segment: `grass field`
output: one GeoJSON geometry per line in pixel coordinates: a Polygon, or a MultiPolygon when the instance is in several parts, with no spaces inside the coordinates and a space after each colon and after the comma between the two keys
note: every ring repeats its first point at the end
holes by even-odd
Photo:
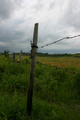
{"type": "MultiPolygon", "coordinates": [[[[70,71],[74,71],[78,73],[80,73],[80,69],[79,65],[80,61],[80,58],[72,57],[61,57],[57,58],[53,57],[37,57],[36,60],[35,74],[34,83],[33,102],[33,106],[32,113],[31,117],[28,117],[27,112],[27,92],[29,80],[30,72],[30,61],[29,56],[22,56],[20,65],[16,64],[18,63],[13,63],[11,58],[7,58],[3,56],[0,56],[0,120],[68,120],[70,119],[75,120],[79,120],[80,118],[80,75],[78,74],[73,74],[66,72],[61,69],[58,69],[54,67],[47,66],[43,64],[41,64],[41,62],[46,64],[63,68],[67,68],[70,71]]],[[[16,60],[19,58],[18,54],[17,56],[16,54],[16,60]]]]}
{"type": "MultiPolygon", "coordinates": [[[[42,62],[42,63],[54,66],[57,66],[63,68],[80,68],[80,58],[74,57],[75,56],[71,57],[57,57],[59,58],[51,57],[36,57],[36,61],[42,62]]],[[[27,59],[29,59],[29,56],[22,56],[21,60],[22,58],[22,60],[27,59]]],[[[16,55],[16,59],[20,58],[18,57],[20,56],[16,55]]]]}
{"type": "Polygon", "coordinates": [[[54,66],[56,66],[66,68],[71,67],[76,68],[80,68],[80,58],[68,57],[61,57],[57,58],[51,57],[37,57],[37,61],[47,64],[54,66]]]}

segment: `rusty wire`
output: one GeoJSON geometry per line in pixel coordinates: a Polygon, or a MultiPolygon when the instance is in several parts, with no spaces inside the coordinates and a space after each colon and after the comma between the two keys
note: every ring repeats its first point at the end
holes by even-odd
{"type": "Polygon", "coordinates": [[[42,48],[56,43],[65,39],[72,39],[73,38],[80,37],[80,35],[76,35],[76,36],[69,37],[65,37],[60,39],[48,44],[38,47],[38,48],[42,48]]]}
{"type": "Polygon", "coordinates": [[[51,67],[53,67],[57,69],[60,69],[66,72],[74,74],[80,75],[80,73],[76,73],[75,71],[69,71],[68,69],[55,66],[47,65],[49,64],[45,64],[38,62],[42,65],[45,65],[51,67]]]}

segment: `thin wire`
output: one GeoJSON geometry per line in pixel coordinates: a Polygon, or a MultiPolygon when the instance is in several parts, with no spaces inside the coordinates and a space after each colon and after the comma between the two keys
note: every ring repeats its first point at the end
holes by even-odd
{"type": "Polygon", "coordinates": [[[56,101],[52,99],[50,95],[48,95],[46,91],[42,88],[38,82],[36,80],[36,83],[40,86],[43,91],[50,99],[51,100],[62,110],[64,114],[66,114],[67,117],[72,120],[72,119],[60,106],[55,102],[56,101]]]}
{"type": "Polygon", "coordinates": [[[56,69],[60,69],[66,72],[74,74],[80,75],[80,73],[77,73],[73,71],[69,71],[66,69],[55,66],[53,66],[45,64],[39,62],[39,64],[44,65],[51,67],[55,67],[56,69]]]}
{"type": "Polygon", "coordinates": [[[80,35],[76,35],[76,36],[69,37],[65,37],[56,41],[53,42],[39,47],[37,48],[42,48],[56,43],[65,39],[71,39],[77,37],[79,37],[80,35]]]}
{"type": "MultiPolygon", "coordinates": [[[[69,37],[65,37],[56,41],[53,42],[42,46],[40,47],[37,46],[37,48],[42,48],[53,44],[63,40],[66,39],[71,39],[77,37],[79,37],[80,35],[76,35],[76,36],[69,37]]],[[[37,51],[33,57],[32,54],[30,58],[33,58],[37,53],[37,51]]],[[[32,41],[30,41],[31,47],[32,47],[33,43],[32,45],[32,41]]],[[[31,50],[32,50],[32,49],[31,48],[31,50]]]]}

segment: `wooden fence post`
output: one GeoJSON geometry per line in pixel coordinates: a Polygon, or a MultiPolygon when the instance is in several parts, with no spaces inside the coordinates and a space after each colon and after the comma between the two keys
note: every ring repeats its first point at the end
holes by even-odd
{"type": "Polygon", "coordinates": [[[15,53],[13,51],[13,56],[12,57],[14,63],[15,61],[15,53]]]}
{"type": "Polygon", "coordinates": [[[20,64],[20,62],[22,54],[22,50],[21,49],[18,61],[18,64],[20,64]]]}
{"type": "Polygon", "coordinates": [[[20,51],[19,62],[21,60],[22,50],[20,51]]]}
{"type": "Polygon", "coordinates": [[[38,35],[38,23],[36,23],[34,27],[33,41],[33,43],[31,47],[32,47],[31,54],[31,62],[30,75],[30,79],[28,88],[27,99],[27,113],[30,117],[31,116],[32,108],[32,101],[33,91],[34,77],[35,64],[36,60],[36,51],[37,47],[38,35]]]}

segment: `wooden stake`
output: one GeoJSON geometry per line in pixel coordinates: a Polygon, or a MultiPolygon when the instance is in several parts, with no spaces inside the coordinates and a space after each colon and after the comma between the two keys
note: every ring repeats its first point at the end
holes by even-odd
{"type": "Polygon", "coordinates": [[[35,66],[36,58],[36,51],[37,47],[38,33],[38,23],[36,23],[34,28],[33,41],[32,47],[31,58],[31,64],[30,75],[30,79],[28,88],[27,99],[27,112],[29,116],[31,116],[32,106],[32,101],[33,91],[34,77],[35,66]]]}
{"type": "Polygon", "coordinates": [[[15,53],[13,51],[13,56],[12,57],[14,63],[15,61],[15,53]]]}
{"type": "Polygon", "coordinates": [[[20,51],[19,62],[21,60],[22,50],[20,51]]]}
{"type": "Polygon", "coordinates": [[[18,64],[20,64],[20,62],[22,54],[22,50],[21,49],[18,61],[18,64]]]}

